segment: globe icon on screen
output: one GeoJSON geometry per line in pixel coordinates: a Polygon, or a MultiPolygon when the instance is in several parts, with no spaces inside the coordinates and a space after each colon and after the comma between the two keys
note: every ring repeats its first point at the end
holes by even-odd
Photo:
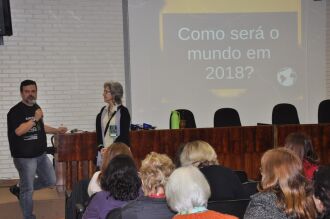
{"type": "Polygon", "coordinates": [[[287,68],[282,68],[281,70],[277,72],[277,81],[283,86],[288,87],[294,85],[297,79],[297,75],[295,71],[291,68],[289,67],[285,67],[287,68]]]}

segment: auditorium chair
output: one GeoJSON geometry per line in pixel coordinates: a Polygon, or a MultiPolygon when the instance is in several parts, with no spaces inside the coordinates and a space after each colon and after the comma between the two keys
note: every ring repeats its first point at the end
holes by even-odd
{"type": "Polygon", "coordinates": [[[272,112],[272,124],[276,125],[289,124],[300,124],[297,110],[295,106],[291,104],[287,103],[281,103],[276,105],[275,105],[272,112]]]}
{"type": "Polygon", "coordinates": [[[330,123],[330,99],[326,99],[326,100],[321,101],[318,108],[318,123],[330,123]]]}
{"type": "Polygon", "coordinates": [[[82,218],[82,215],[85,208],[90,199],[89,194],[88,196],[87,190],[90,180],[91,179],[83,179],[76,183],[73,187],[72,191],[66,191],[65,210],[65,218],[68,219],[78,219],[82,218]]]}
{"type": "Polygon", "coordinates": [[[243,183],[242,183],[244,191],[245,191],[246,195],[250,196],[258,192],[257,185],[258,187],[259,181],[248,181],[243,183]]]}
{"type": "Polygon", "coordinates": [[[241,219],[243,219],[246,209],[250,201],[250,199],[239,199],[235,200],[228,200],[216,201],[212,201],[208,202],[207,209],[215,211],[222,213],[233,215],[241,219]]]}
{"type": "Polygon", "coordinates": [[[214,115],[214,127],[224,127],[237,126],[241,126],[240,116],[236,110],[232,108],[221,108],[217,110],[214,115]]]}
{"type": "Polygon", "coordinates": [[[242,170],[234,170],[235,173],[238,177],[241,183],[249,182],[248,181],[248,177],[246,172],[242,170]]]}
{"type": "MultiPolygon", "coordinates": [[[[180,116],[180,117],[181,120],[185,120],[185,128],[196,128],[196,126],[195,119],[193,114],[190,110],[186,109],[176,109],[175,111],[179,112],[180,116]]],[[[170,123],[169,128],[171,128],[171,117],[170,119],[170,123]]]]}

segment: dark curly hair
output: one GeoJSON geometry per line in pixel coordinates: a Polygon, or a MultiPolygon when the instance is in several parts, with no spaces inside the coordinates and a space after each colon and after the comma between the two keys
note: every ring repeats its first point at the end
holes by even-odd
{"type": "Polygon", "coordinates": [[[106,169],[100,180],[100,184],[102,189],[109,192],[114,199],[124,201],[133,200],[137,198],[139,194],[139,192],[141,185],[141,181],[138,175],[137,169],[135,164],[133,160],[130,156],[126,155],[118,155],[113,158],[106,169]]]}
{"type": "Polygon", "coordinates": [[[330,167],[329,165],[327,166],[320,166],[318,170],[314,174],[314,193],[315,197],[319,199],[322,203],[324,207],[325,211],[324,213],[323,211],[323,217],[319,218],[330,219],[330,167]]]}

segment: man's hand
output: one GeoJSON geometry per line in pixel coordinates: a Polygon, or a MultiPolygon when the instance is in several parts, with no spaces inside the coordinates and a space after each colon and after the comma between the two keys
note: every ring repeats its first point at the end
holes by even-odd
{"type": "Polygon", "coordinates": [[[42,120],[43,114],[43,112],[40,108],[35,111],[35,116],[34,116],[36,121],[38,122],[41,118],[42,120]]]}
{"type": "Polygon", "coordinates": [[[68,129],[66,128],[68,127],[64,127],[62,126],[57,128],[58,133],[62,134],[66,133],[68,129]]]}
{"type": "Polygon", "coordinates": [[[64,134],[68,129],[65,127],[61,126],[57,128],[55,128],[45,124],[44,126],[45,130],[46,133],[49,134],[64,134]]]}

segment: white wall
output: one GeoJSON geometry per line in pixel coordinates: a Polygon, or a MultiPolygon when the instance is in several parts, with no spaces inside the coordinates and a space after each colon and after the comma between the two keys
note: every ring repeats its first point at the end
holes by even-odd
{"type": "Polygon", "coordinates": [[[58,126],[62,123],[70,129],[76,128],[89,131],[95,130],[95,117],[103,104],[103,83],[108,80],[117,80],[125,84],[123,44],[122,1],[118,0],[11,0],[11,6],[13,30],[13,36],[4,37],[4,46],[0,46],[0,178],[17,178],[18,176],[10,155],[7,134],[6,116],[9,109],[20,100],[19,91],[19,83],[25,79],[32,79],[37,81],[38,87],[38,103],[44,110],[46,123],[53,126],[58,126]]]}

